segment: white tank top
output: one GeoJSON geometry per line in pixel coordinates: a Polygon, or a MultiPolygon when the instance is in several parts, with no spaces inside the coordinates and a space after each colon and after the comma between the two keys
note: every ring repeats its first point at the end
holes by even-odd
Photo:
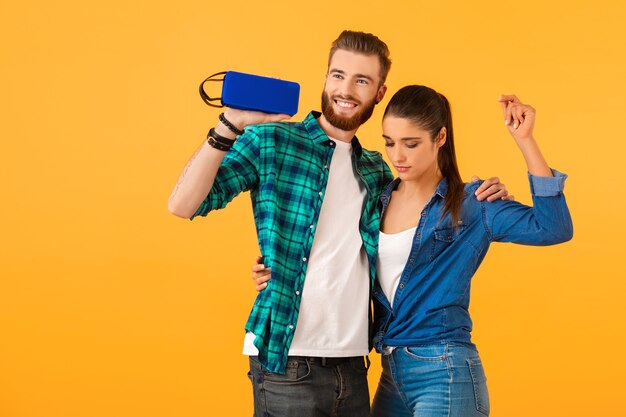
{"type": "Polygon", "coordinates": [[[393,234],[386,234],[381,231],[379,235],[379,246],[377,264],[377,278],[384,293],[392,306],[395,293],[410,253],[415,232],[417,227],[416,227],[393,234]]]}

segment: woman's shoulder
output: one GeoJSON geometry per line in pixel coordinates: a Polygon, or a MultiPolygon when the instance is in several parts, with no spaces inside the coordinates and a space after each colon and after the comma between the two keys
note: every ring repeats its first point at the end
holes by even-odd
{"type": "Polygon", "coordinates": [[[464,202],[467,201],[473,201],[477,203],[481,203],[475,198],[475,193],[478,188],[482,184],[483,180],[476,180],[478,181],[468,182],[464,183],[464,194],[463,198],[464,202]]]}

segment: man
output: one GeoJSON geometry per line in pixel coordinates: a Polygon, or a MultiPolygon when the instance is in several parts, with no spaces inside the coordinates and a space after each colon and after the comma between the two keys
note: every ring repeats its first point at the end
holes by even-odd
{"type": "MultiPolygon", "coordinates": [[[[358,128],[370,118],[375,105],[383,99],[386,91],[385,80],[391,64],[387,45],[371,33],[344,31],[332,45],[322,99],[322,114],[312,112],[300,123],[281,123],[287,116],[227,109],[208,139],[186,166],[170,198],[169,210],[178,216],[192,218],[226,206],[240,192],[250,190],[260,247],[265,266],[272,268],[272,279],[266,291],[259,293],[245,328],[244,352],[250,356],[250,373],[253,385],[255,415],[299,416],[369,416],[366,356],[368,352],[369,292],[374,279],[379,221],[378,205],[379,191],[393,178],[380,153],[363,149],[355,135],[358,128]]],[[[488,193],[498,197],[504,192],[496,185],[488,193]]]]}

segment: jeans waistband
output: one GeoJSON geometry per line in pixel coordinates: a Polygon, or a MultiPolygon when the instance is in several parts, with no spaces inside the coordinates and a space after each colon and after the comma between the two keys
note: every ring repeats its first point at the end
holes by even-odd
{"type": "Polygon", "coordinates": [[[289,360],[300,360],[309,362],[311,364],[317,364],[323,367],[334,367],[344,363],[347,363],[351,361],[365,361],[365,362],[369,368],[369,358],[366,356],[344,357],[317,357],[295,356],[289,356],[289,360]]]}

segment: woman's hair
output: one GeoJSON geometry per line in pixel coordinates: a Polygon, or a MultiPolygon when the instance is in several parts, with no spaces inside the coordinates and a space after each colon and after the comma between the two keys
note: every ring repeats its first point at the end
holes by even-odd
{"type": "Polygon", "coordinates": [[[445,144],[439,149],[438,158],[438,165],[443,177],[447,179],[448,187],[444,201],[444,208],[442,217],[449,212],[455,226],[459,221],[464,189],[464,185],[458,169],[455,153],[451,109],[448,101],[445,96],[428,87],[416,85],[410,85],[402,88],[393,96],[387,106],[383,117],[392,116],[409,120],[417,126],[429,132],[432,142],[436,140],[442,128],[446,127],[447,137],[445,144]]]}

